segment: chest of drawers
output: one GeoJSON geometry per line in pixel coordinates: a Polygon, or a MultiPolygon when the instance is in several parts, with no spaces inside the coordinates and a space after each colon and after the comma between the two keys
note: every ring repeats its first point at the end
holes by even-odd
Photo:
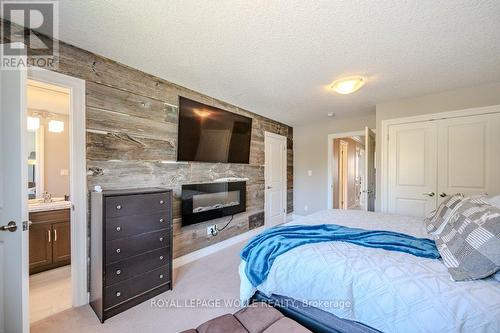
{"type": "Polygon", "coordinates": [[[111,317],[125,310],[159,294],[172,289],[172,194],[171,190],[159,188],[147,188],[149,189],[117,190],[91,193],[90,263],[90,305],[102,322],[111,317]]]}

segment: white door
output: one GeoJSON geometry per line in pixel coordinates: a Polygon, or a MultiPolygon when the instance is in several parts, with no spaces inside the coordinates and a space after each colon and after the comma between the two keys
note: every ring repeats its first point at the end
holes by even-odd
{"type": "Polygon", "coordinates": [[[500,114],[496,114],[482,115],[454,118],[439,121],[438,150],[439,154],[438,169],[438,185],[439,203],[448,195],[459,193],[467,195],[486,193],[490,195],[500,195],[500,114]]]}
{"type": "Polygon", "coordinates": [[[437,170],[437,126],[435,121],[394,125],[389,126],[388,161],[388,211],[392,213],[421,217],[433,210],[436,206],[437,170]]]}
{"type": "Polygon", "coordinates": [[[287,169],[287,142],[286,137],[278,135],[273,133],[265,132],[265,223],[267,227],[273,226],[286,222],[286,203],[287,169]]]}
{"type": "Polygon", "coordinates": [[[363,186],[362,192],[363,198],[363,206],[364,210],[369,211],[375,211],[375,196],[376,192],[375,187],[376,182],[375,165],[375,134],[372,130],[365,126],[365,154],[363,186]]]}
{"type": "Polygon", "coordinates": [[[25,108],[26,70],[7,70],[1,69],[0,74],[1,106],[0,113],[0,256],[0,333],[7,333],[14,332],[18,333],[29,332],[29,304],[28,295],[29,289],[28,254],[28,232],[23,230],[23,221],[27,221],[27,157],[24,150],[24,142],[26,135],[26,112],[25,108]],[[14,223],[17,228],[12,227],[14,223]]]}

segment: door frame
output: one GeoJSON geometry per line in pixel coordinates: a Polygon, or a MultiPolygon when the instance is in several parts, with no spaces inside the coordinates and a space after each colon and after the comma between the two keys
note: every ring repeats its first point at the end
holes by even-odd
{"type": "Polygon", "coordinates": [[[283,182],[283,186],[282,190],[284,194],[283,199],[283,206],[285,209],[284,215],[285,217],[283,222],[286,222],[286,218],[287,212],[286,213],[287,201],[287,141],[287,137],[281,135],[266,131],[264,131],[264,225],[266,228],[271,226],[270,223],[270,219],[268,218],[267,203],[268,198],[267,197],[267,182],[266,184],[267,179],[266,154],[267,138],[272,137],[284,141],[285,152],[283,155],[283,164],[282,173],[284,181],[283,182]]]}
{"type": "Polygon", "coordinates": [[[329,134],[327,137],[327,146],[328,148],[327,153],[328,159],[327,192],[327,209],[333,209],[333,190],[334,192],[333,183],[333,140],[343,138],[355,136],[364,136],[366,130],[362,130],[354,131],[329,134]]]}
{"type": "Polygon", "coordinates": [[[87,284],[88,277],[87,216],[87,190],[86,167],[86,132],[85,109],[85,80],[80,79],[52,71],[47,70],[40,68],[34,67],[29,69],[28,74],[28,79],[39,81],[64,87],[70,90],[70,110],[69,114],[70,144],[70,192],[71,208],[70,212],[71,216],[71,270],[72,304],[74,308],[89,303],[89,296],[87,284]]]}
{"type": "MultiPolygon", "coordinates": [[[[339,201],[338,203],[339,209],[348,209],[349,196],[348,193],[348,177],[349,165],[348,156],[349,146],[348,142],[341,139],[339,139],[339,172],[338,176],[339,192],[339,201]]],[[[332,186],[332,194],[334,190],[335,190],[332,186]]]]}
{"type": "Polygon", "coordinates": [[[389,127],[392,125],[396,125],[419,122],[432,121],[470,116],[496,113],[500,113],[500,105],[493,105],[491,106],[462,109],[453,111],[449,111],[406,117],[381,120],[381,138],[383,138],[381,146],[381,158],[380,187],[380,210],[387,213],[389,198],[388,199],[389,192],[388,161],[389,139],[389,127]]]}

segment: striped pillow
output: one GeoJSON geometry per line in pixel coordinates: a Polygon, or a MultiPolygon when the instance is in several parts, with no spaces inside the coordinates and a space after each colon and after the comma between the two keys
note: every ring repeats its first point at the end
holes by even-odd
{"type": "Polygon", "coordinates": [[[500,268],[500,209],[491,205],[481,198],[465,198],[453,211],[442,231],[436,238],[436,245],[451,276],[454,281],[473,280],[484,278],[496,273],[500,268]]]}
{"type": "Polygon", "coordinates": [[[440,204],[438,208],[433,211],[426,217],[424,221],[426,225],[427,232],[433,235],[436,235],[440,233],[444,227],[450,215],[453,210],[464,198],[463,194],[459,193],[448,197],[440,204]]]}

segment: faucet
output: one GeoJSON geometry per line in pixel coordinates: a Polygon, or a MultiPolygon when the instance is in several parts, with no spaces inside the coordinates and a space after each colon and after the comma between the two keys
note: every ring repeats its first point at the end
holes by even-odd
{"type": "Polygon", "coordinates": [[[46,191],[45,191],[42,196],[43,201],[44,203],[48,203],[52,202],[52,198],[51,194],[46,191]]]}

